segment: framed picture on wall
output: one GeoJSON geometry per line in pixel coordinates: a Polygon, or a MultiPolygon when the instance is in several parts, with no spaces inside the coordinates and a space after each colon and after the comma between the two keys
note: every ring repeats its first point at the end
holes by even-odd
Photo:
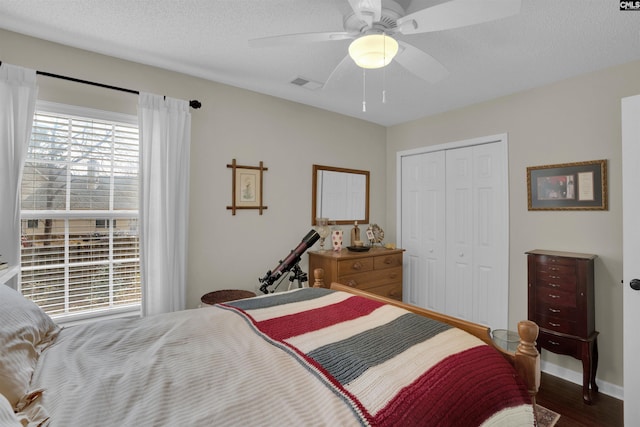
{"type": "Polygon", "coordinates": [[[608,210],[607,189],[607,160],[602,160],[539,166],[527,167],[528,206],[528,210],[608,210]]]}
{"type": "Polygon", "coordinates": [[[232,215],[235,215],[237,210],[246,209],[258,209],[260,216],[267,207],[263,205],[263,172],[268,170],[260,160],[259,166],[252,166],[240,165],[236,163],[236,159],[233,159],[231,164],[226,165],[232,169],[232,205],[226,208],[232,211],[232,215]]]}

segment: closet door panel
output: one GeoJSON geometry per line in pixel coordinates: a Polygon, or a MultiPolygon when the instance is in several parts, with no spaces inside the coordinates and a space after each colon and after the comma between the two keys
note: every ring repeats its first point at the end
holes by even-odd
{"type": "Polygon", "coordinates": [[[507,312],[503,307],[508,307],[508,288],[505,288],[507,277],[502,277],[504,252],[501,230],[503,224],[508,222],[508,218],[504,217],[502,206],[502,191],[504,167],[500,159],[501,152],[499,144],[485,144],[473,147],[473,163],[474,221],[474,235],[472,251],[474,255],[474,310],[473,321],[487,325],[493,328],[506,327],[508,322],[507,312]]]}
{"type": "Polygon", "coordinates": [[[445,278],[444,262],[445,252],[445,221],[444,152],[434,152],[404,157],[402,161],[402,244],[408,255],[404,273],[406,287],[404,291],[409,303],[441,312],[445,310],[445,291],[443,285],[445,278]]]}
{"type": "Polygon", "coordinates": [[[471,321],[473,317],[473,217],[474,213],[473,202],[473,156],[473,147],[468,147],[446,151],[446,206],[447,212],[446,233],[447,239],[446,262],[446,312],[471,321]]]}

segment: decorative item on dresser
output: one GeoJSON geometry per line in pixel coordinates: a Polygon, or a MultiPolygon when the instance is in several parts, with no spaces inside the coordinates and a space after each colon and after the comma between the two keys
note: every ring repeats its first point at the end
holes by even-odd
{"type": "Polygon", "coordinates": [[[309,271],[314,271],[317,267],[325,270],[325,283],[337,282],[383,296],[402,301],[402,277],[403,249],[392,250],[379,247],[373,247],[368,251],[364,252],[346,251],[337,252],[319,251],[309,252],[309,271]]]}
{"type": "Polygon", "coordinates": [[[597,255],[543,250],[534,250],[526,252],[528,259],[528,318],[538,324],[540,328],[538,346],[555,353],[568,355],[582,361],[583,369],[583,401],[588,404],[592,403],[591,391],[597,392],[598,388],[595,380],[598,362],[597,332],[595,328],[594,273],[594,261],[597,255]]]}

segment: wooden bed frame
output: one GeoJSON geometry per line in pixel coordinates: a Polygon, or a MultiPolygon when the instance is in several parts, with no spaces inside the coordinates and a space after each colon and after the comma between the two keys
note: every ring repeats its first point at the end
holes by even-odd
{"type": "Polygon", "coordinates": [[[482,325],[425,309],[358,289],[335,282],[326,287],[324,280],[324,270],[318,267],[314,272],[314,287],[328,288],[347,292],[403,308],[414,313],[448,324],[463,330],[477,337],[500,352],[515,368],[527,387],[533,403],[535,406],[535,398],[540,385],[540,356],[535,345],[539,330],[537,324],[528,320],[518,322],[518,332],[520,341],[515,352],[510,352],[496,345],[491,338],[490,328],[482,325]]]}

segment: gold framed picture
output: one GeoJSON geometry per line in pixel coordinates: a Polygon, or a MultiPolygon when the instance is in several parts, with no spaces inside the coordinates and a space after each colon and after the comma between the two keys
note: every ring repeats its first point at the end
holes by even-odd
{"type": "Polygon", "coordinates": [[[596,160],[581,162],[528,167],[527,172],[528,204],[528,210],[608,210],[607,189],[607,160],[596,160]]]}

